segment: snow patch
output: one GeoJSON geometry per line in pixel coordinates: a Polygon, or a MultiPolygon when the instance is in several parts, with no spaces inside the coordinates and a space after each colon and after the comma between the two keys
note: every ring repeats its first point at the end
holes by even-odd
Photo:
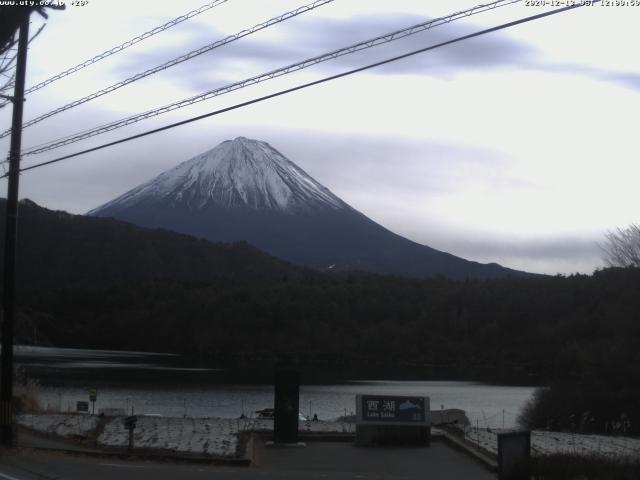
{"type": "Polygon", "coordinates": [[[74,415],[66,414],[26,414],[17,416],[18,424],[43,433],[52,434],[67,438],[78,437],[85,437],[98,426],[99,421],[98,417],[81,414],[74,415]]]}
{"type": "MultiPolygon", "coordinates": [[[[134,444],[136,448],[149,448],[218,456],[235,456],[238,444],[237,436],[241,429],[242,424],[239,420],[229,419],[206,419],[159,417],[139,417],[134,432],[134,444]]],[[[122,417],[111,421],[106,425],[102,433],[98,438],[98,446],[122,447],[128,445],[129,432],[125,429],[122,417]]]]}
{"type": "MultiPolygon", "coordinates": [[[[242,432],[269,432],[273,430],[273,420],[255,419],[248,418],[242,419],[139,416],[134,433],[134,448],[143,448],[165,450],[195,454],[228,457],[238,456],[238,435],[242,432]]],[[[87,415],[65,414],[34,414],[18,416],[18,423],[34,430],[63,437],[86,437],[98,427],[99,417],[87,415]]],[[[128,446],[129,433],[124,426],[123,417],[110,417],[97,439],[98,446],[124,448],[128,446]]],[[[349,433],[354,431],[354,424],[332,421],[300,421],[299,432],[349,433]]]]}
{"type": "Polygon", "coordinates": [[[266,142],[239,137],[233,140],[227,140],[211,150],[203,153],[165,172],[148,182],[139,186],[110,202],[89,212],[89,214],[98,214],[103,210],[128,208],[135,205],[163,201],[175,207],[181,205],[193,210],[201,210],[210,205],[215,205],[230,208],[240,206],[256,209],[274,209],[280,211],[323,208],[338,209],[349,208],[341,200],[266,142]]]}
{"type": "MultiPolygon", "coordinates": [[[[532,455],[570,454],[581,456],[589,456],[594,455],[622,461],[640,459],[640,438],[601,435],[581,434],[535,430],[531,432],[531,443],[532,455]]],[[[511,430],[468,428],[465,432],[465,439],[487,451],[497,455],[497,434],[511,430]]]]}

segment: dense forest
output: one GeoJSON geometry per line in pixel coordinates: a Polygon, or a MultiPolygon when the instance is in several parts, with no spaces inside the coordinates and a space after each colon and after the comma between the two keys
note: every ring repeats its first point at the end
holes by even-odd
{"type": "Polygon", "coordinates": [[[481,376],[500,372],[518,376],[524,383],[539,380],[552,383],[553,389],[540,391],[537,406],[529,410],[526,421],[531,426],[591,431],[610,431],[619,427],[637,432],[640,420],[640,350],[637,345],[640,337],[640,269],[610,269],[587,276],[459,282],[442,279],[416,280],[356,274],[344,278],[316,277],[262,281],[223,279],[206,283],[156,282],[95,288],[65,288],[23,293],[20,300],[23,310],[19,332],[23,342],[44,341],[54,345],[179,352],[218,360],[222,363],[286,360],[302,364],[359,365],[431,365],[455,367],[457,371],[472,370],[481,376]]]}
{"type": "Polygon", "coordinates": [[[222,359],[237,357],[272,358],[285,355],[302,361],[369,362],[451,365],[517,370],[551,379],[580,378],[609,364],[617,367],[607,375],[614,379],[624,372],[623,366],[638,360],[640,297],[636,294],[640,283],[640,272],[636,269],[611,269],[584,276],[457,282],[442,279],[415,280],[355,273],[345,277],[313,276],[295,279],[245,280],[226,278],[200,283],[165,281],[120,284],[103,287],[65,287],[21,292],[20,303],[25,320],[20,331],[24,341],[32,342],[37,333],[39,341],[57,345],[181,352],[222,359]]]}
{"type": "Polygon", "coordinates": [[[287,264],[245,245],[216,245],[167,232],[142,229],[111,220],[79,217],[26,205],[20,243],[20,273],[18,337],[19,342],[63,346],[176,352],[229,363],[284,360],[301,364],[438,366],[485,373],[509,372],[527,384],[535,380],[552,387],[541,390],[523,418],[527,425],[589,431],[626,431],[640,433],[640,294],[640,268],[612,268],[585,275],[457,281],[442,278],[414,279],[358,273],[340,275],[319,273],[287,264]]]}

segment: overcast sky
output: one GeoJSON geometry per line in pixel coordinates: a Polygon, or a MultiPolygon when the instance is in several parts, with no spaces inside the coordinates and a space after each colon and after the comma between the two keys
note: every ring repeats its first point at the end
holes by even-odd
{"type": "MultiPolygon", "coordinates": [[[[639,221],[640,56],[638,51],[640,7],[593,6],[581,8],[453,45],[323,85],[23,174],[20,187],[21,196],[53,209],[84,213],[163,171],[230,138],[241,136],[265,140],[352,206],[393,231],[421,243],[468,259],[549,274],[589,273],[603,266],[598,245],[607,231],[639,221]]],[[[53,117],[23,131],[25,148],[212,89],[356,42],[476,5],[472,0],[338,0],[53,117]]],[[[302,0],[230,0],[224,4],[28,96],[25,106],[25,121],[192,50],[302,5],[302,0]]],[[[66,12],[51,12],[43,32],[31,44],[26,82],[29,86],[203,4],[206,0],[184,0],[180,2],[88,0],[84,6],[67,5],[66,12]]],[[[528,6],[523,2],[460,20],[396,42],[328,62],[44,154],[23,158],[24,165],[40,162],[269,93],[550,9],[528,6]]],[[[10,107],[0,110],[2,131],[10,126],[10,107]]],[[[33,32],[45,21],[34,15],[33,32]]],[[[7,137],[0,144],[8,152],[7,137]]]]}

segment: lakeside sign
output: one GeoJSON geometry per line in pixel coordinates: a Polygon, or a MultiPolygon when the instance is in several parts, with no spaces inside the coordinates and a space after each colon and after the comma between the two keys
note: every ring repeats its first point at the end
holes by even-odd
{"type": "Polygon", "coordinates": [[[370,446],[390,444],[406,444],[426,446],[430,445],[431,429],[431,422],[430,401],[429,397],[417,396],[401,396],[375,395],[356,395],[356,446],[370,446]]]}
{"type": "Polygon", "coordinates": [[[359,424],[399,425],[410,426],[430,426],[430,404],[429,397],[399,396],[375,395],[356,395],[356,419],[359,424]]]}

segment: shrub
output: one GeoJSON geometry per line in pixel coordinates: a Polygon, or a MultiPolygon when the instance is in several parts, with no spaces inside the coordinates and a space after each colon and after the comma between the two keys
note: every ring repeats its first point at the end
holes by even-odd
{"type": "Polygon", "coordinates": [[[35,413],[41,411],[41,407],[38,399],[40,387],[39,383],[36,380],[28,379],[18,384],[14,385],[13,390],[13,397],[14,409],[16,413],[35,413]]]}
{"type": "Polygon", "coordinates": [[[521,427],[529,429],[622,435],[637,434],[640,430],[640,408],[635,393],[630,390],[615,390],[602,384],[571,382],[564,382],[550,387],[538,388],[531,399],[524,407],[518,421],[521,427]]]}

